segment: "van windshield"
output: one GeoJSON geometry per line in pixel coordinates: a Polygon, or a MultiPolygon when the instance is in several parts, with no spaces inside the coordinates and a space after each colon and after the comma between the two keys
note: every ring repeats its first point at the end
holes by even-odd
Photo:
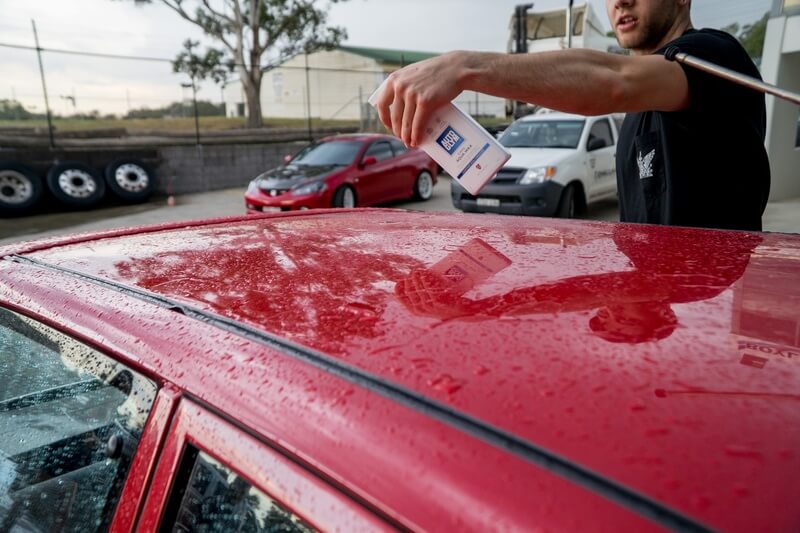
{"type": "Polygon", "coordinates": [[[586,120],[519,120],[506,129],[498,141],[507,148],[521,147],[542,148],[577,148],[586,120]]]}

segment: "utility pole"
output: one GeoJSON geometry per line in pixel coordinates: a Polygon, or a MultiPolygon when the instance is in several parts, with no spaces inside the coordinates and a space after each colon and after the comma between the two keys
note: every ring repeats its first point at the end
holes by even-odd
{"type": "MultiPolygon", "coordinates": [[[[515,24],[516,28],[515,37],[515,53],[520,54],[528,53],[528,18],[527,14],[529,10],[533,8],[533,3],[528,4],[520,4],[515,6],[515,24]]],[[[525,109],[526,103],[519,101],[515,101],[513,107],[513,115],[514,119],[521,117],[521,111],[525,109]]]]}
{"type": "MultiPolygon", "coordinates": [[[[568,6],[566,20],[566,24],[567,48],[570,49],[572,48],[572,35],[573,31],[572,27],[573,13],[573,6],[574,0],[568,0],[568,6]]],[[[588,13],[588,7],[587,10],[588,13]]]]}
{"type": "Polygon", "coordinates": [[[51,149],[55,148],[54,135],[51,115],[46,85],[42,59],[41,54],[41,48],[39,44],[38,36],[36,28],[35,21],[31,19],[37,53],[40,72],[43,89],[46,108],[46,113],[48,125],[50,147],[51,149]]]}

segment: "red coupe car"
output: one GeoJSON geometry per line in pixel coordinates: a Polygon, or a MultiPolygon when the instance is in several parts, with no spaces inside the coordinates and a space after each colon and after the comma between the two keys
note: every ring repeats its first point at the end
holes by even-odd
{"type": "Polygon", "coordinates": [[[315,208],[372,206],[409,198],[428,200],[432,195],[437,179],[437,164],[421,150],[407,148],[398,138],[377,134],[358,134],[328,137],[306,147],[284,165],[259,175],[249,185],[245,195],[245,203],[248,213],[296,210],[315,208]]]}
{"type": "Polygon", "coordinates": [[[240,217],[107,232],[0,247],[0,529],[4,531],[603,531],[798,531],[800,482],[800,236],[478,215],[344,209],[240,217]]]}

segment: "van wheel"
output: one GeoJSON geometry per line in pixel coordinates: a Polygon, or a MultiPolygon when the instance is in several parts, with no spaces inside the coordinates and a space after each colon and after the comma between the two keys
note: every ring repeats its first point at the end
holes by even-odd
{"type": "Polygon", "coordinates": [[[14,214],[23,212],[37,203],[43,191],[43,184],[41,179],[32,169],[13,161],[0,162],[0,214],[14,214]]]}
{"type": "Polygon", "coordinates": [[[64,204],[71,207],[84,208],[92,206],[100,201],[105,193],[105,183],[96,170],[84,164],[76,162],[64,162],[54,166],[48,171],[47,178],[48,188],[57,199],[64,204]]]}
{"type": "Polygon", "coordinates": [[[356,205],[356,200],[355,193],[351,187],[345,185],[336,190],[333,199],[332,206],[340,208],[354,208],[356,205]]]}
{"type": "Polygon", "coordinates": [[[561,218],[575,218],[577,211],[577,187],[573,184],[569,184],[562,192],[561,198],[557,212],[557,216],[561,218]]]}
{"type": "Polygon", "coordinates": [[[140,161],[135,159],[119,159],[109,164],[105,170],[106,183],[115,195],[125,202],[132,203],[142,202],[148,198],[153,191],[155,186],[154,173],[140,161]]]}

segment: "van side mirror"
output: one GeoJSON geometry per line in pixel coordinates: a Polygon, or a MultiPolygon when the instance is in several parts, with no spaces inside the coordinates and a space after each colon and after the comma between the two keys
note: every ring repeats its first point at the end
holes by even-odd
{"type": "Polygon", "coordinates": [[[591,152],[600,149],[607,147],[608,145],[604,139],[598,137],[590,138],[587,144],[587,151],[591,152]]]}

